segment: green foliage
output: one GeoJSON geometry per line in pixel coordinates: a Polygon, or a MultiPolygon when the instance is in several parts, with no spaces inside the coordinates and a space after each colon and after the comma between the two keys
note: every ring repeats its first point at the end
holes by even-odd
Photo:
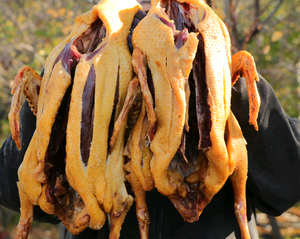
{"type": "Polygon", "coordinates": [[[254,56],[258,70],[270,83],[273,87],[286,112],[291,116],[295,117],[299,117],[300,109],[300,70],[300,33],[300,26],[294,24],[300,13],[299,1],[284,1],[274,18],[270,20],[270,21],[261,34],[248,45],[248,49],[254,56]],[[277,41],[274,33],[281,33],[282,35],[277,41]]]}
{"type": "Polygon", "coordinates": [[[75,16],[84,12],[92,8],[93,4],[91,1],[59,1],[53,0],[45,1],[13,0],[11,1],[2,1],[0,11],[0,23],[1,27],[0,36],[0,143],[2,144],[4,140],[10,133],[7,116],[10,108],[11,96],[10,92],[14,78],[17,73],[18,69],[25,65],[30,66],[40,73],[42,70],[46,59],[51,50],[69,34],[72,28],[75,16]]]}
{"type": "Polygon", "coordinates": [[[300,11],[300,1],[294,1],[250,0],[235,0],[229,1],[219,0],[215,0],[218,12],[222,9],[222,18],[226,22],[232,37],[232,46],[233,52],[244,49],[250,52],[254,57],[258,71],[267,79],[274,89],[283,107],[287,114],[293,117],[299,117],[300,111],[300,31],[300,25],[297,24],[300,11]],[[246,36],[251,32],[251,28],[257,19],[259,24],[259,33],[251,37],[250,42],[242,47],[242,44],[246,36]],[[230,11],[230,3],[233,3],[234,11],[230,11]],[[255,3],[259,3],[259,9],[255,10],[255,3]]]}
{"type": "MultiPolygon", "coordinates": [[[[254,57],[258,71],[263,77],[267,79],[274,89],[284,109],[290,117],[299,117],[300,111],[300,25],[297,24],[300,12],[300,1],[284,1],[276,8],[277,4],[281,1],[263,0],[259,0],[260,10],[266,10],[258,17],[261,24],[260,32],[252,38],[250,42],[246,45],[245,49],[251,53],[254,57]]],[[[237,29],[239,33],[239,39],[243,39],[250,31],[252,25],[255,20],[254,1],[240,0],[235,10],[237,22],[237,29]]],[[[216,0],[217,3],[224,8],[226,7],[223,0],[216,0]]],[[[235,3],[238,1],[232,1],[235,3]]]]}

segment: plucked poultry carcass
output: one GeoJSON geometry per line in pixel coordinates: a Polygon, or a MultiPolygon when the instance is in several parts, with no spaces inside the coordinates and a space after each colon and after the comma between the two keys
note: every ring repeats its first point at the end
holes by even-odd
{"type": "MultiPolygon", "coordinates": [[[[230,109],[231,93],[231,87],[240,76],[244,76],[247,82],[250,105],[249,114],[250,118],[249,122],[258,130],[257,119],[260,101],[255,82],[258,78],[253,58],[249,53],[242,51],[231,57],[229,35],[224,24],[204,1],[194,0],[153,0],[148,15],[138,24],[133,33],[133,66],[139,82],[140,87],[136,86],[136,90],[128,90],[128,97],[116,125],[113,137],[118,134],[117,129],[129,113],[129,125],[131,121],[130,110],[140,88],[143,96],[141,110],[139,117],[131,131],[125,151],[129,161],[125,166],[130,181],[135,192],[137,202],[140,206],[137,211],[147,212],[144,191],[149,191],[155,186],[161,194],[168,196],[183,218],[189,222],[197,221],[202,211],[229,178],[233,184],[235,199],[235,212],[241,230],[242,238],[250,238],[247,221],[245,192],[247,173],[247,153],[246,144],[238,123],[230,109]]],[[[147,214],[138,215],[140,228],[147,228],[147,214]]]]}
{"type": "Polygon", "coordinates": [[[121,128],[114,147],[109,148],[108,144],[114,122],[122,108],[129,83],[133,76],[130,52],[127,43],[127,38],[134,17],[141,7],[136,1],[102,0],[93,9],[86,13],[76,17],[74,27],[69,36],[52,51],[47,59],[43,79],[27,65],[20,69],[14,83],[12,106],[9,116],[13,136],[18,147],[21,147],[19,132],[19,113],[21,102],[21,93],[24,92],[31,107],[37,118],[36,129],[18,173],[19,177],[18,185],[21,204],[21,216],[17,231],[17,238],[26,238],[31,226],[33,215],[33,205],[39,205],[43,211],[49,214],[57,214],[71,233],[78,234],[85,228],[100,229],[104,224],[108,213],[111,225],[110,238],[119,238],[121,227],[126,214],[132,204],[133,198],[127,192],[125,186],[126,179],[124,170],[123,143],[125,126],[121,128]]]}
{"type": "Polygon", "coordinates": [[[197,0],[184,1],[166,0],[153,0],[149,13],[137,26],[133,33],[132,40],[134,50],[131,57],[127,44],[127,37],[134,17],[140,7],[136,1],[103,0],[90,11],[76,18],[74,28],[70,35],[52,51],[47,60],[43,79],[29,67],[21,68],[14,82],[12,107],[9,118],[13,137],[20,148],[18,115],[21,103],[21,93],[24,92],[33,111],[37,116],[37,127],[19,170],[19,180],[18,185],[21,202],[21,214],[17,238],[26,238],[32,222],[33,205],[39,205],[46,213],[58,215],[71,233],[78,234],[85,228],[100,229],[104,224],[108,213],[111,226],[110,238],[119,238],[122,223],[134,199],[127,192],[125,185],[126,179],[130,183],[134,193],[141,238],[148,238],[149,217],[145,196],[146,192],[156,187],[161,194],[168,196],[183,218],[190,223],[196,221],[205,207],[229,178],[232,182],[235,196],[235,212],[244,238],[250,238],[247,225],[245,191],[247,172],[247,151],[241,129],[230,109],[231,87],[240,76],[244,76],[247,82],[250,104],[250,122],[258,130],[256,120],[260,103],[255,82],[258,78],[252,56],[246,52],[240,52],[231,57],[229,36],[225,25],[203,1],[197,0]]]}

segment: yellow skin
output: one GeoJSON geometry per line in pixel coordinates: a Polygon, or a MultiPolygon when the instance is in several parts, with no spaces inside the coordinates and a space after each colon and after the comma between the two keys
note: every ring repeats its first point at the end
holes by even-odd
{"type": "MultiPolygon", "coordinates": [[[[128,195],[124,185],[125,177],[123,166],[123,156],[125,125],[120,124],[111,144],[111,151],[107,151],[107,138],[110,119],[113,110],[115,90],[119,74],[119,101],[116,107],[116,119],[121,112],[129,83],[133,75],[130,55],[127,46],[127,34],[134,15],[140,7],[135,1],[103,0],[90,11],[75,18],[75,28],[68,37],[52,51],[46,62],[45,71],[38,100],[34,87],[28,91],[27,97],[31,107],[37,114],[37,128],[19,171],[19,187],[21,203],[21,216],[18,231],[19,238],[26,238],[32,221],[32,205],[39,205],[46,212],[51,214],[55,212],[54,206],[47,201],[46,194],[47,177],[44,172],[45,156],[48,146],[52,127],[62,98],[71,83],[71,77],[64,68],[61,60],[53,67],[55,59],[67,44],[85,32],[99,16],[106,27],[106,36],[98,47],[104,47],[92,60],[81,60],[76,69],[70,107],[67,131],[67,147],[66,172],[69,183],[80,195],[86,205],[77,215],[69,229],[74,233],[78,233],[88,225],[95,230],[101,228],[105,221],[105,213],[109,213],[112,224],[110,238],[118,238],[123,220],[132,203],[132,197],[128,195]],[[89,161],[87,167],[82,163],[80,152],[80,127],[82,107],[81,100],[87,76],[92,64],[95,68],[96,81],[95,102],[95,117],[89,161]]],[[[197,49],[198,42],[197,33],[190,33],[186,42],[179,50],[175,47],[172,29],[161,22],[157,16],[170,21],[159,6],[160,0],[153,0],[148,16],[138,25],[133,35],[133,42],[135,53],[139,50],[143,60],[139,61],[140,57],[134,57],[133,66],[138,77],[144,97],[148,120],[144,122],[144,116],[139,120],[132,134],[128,149],[133,158],[126,170],[133,174],[128,179],[133,185],[139,206],[138,210],[147,208],[145,202],[145,190],[151,190],[154,181],[159,192],[170,197],[174,204],[178,202],[172,196],[178,194],[184,199],[188,193],[181,174],[167,170],[181,143],[183,128],[188,129],[188,109],[189,93],[188,78],[197,49]],[[140,71],[140,63],[146,63],[151,70],[155,89],[155,110],[150,92],[145,83],[145,71],[140,71]],[[149,148],[146,144],[139,150],[139,145],[151,131],[156,123],[157,128],[149,148]],[[141,154],[151,167],[139,168],[141,154]]],[[[247,172],[247,153],[244,139],[237,121],[230,110],[231,87],[241,73],[246,77],[250,102],[250,122],[258,130],[256,119],[260,103],[255,82],[258,78],[252,56],[246,52],[240,52],[231,58],[230,49],[230,39],[225,25],[203,1],[188,0],[193,7],[188,16],[204,39],[206,59],[206,79],[209,92],[207,101],[210,107],[212,126],[210,133],[212,147],[205,153],[209,164],[201,190],[208,203],[230,177],[234,187],[236,213],[243,238],[249,238],[246,214],[245,187],[247,172]],[[227,144],[223,139],[226,127],[228,132],[227,144]]],[[[14,94],[10,116],[13,137],[20,148],[18,119],[21,102],[21,94],[26,85],[40,86],[40,78],[31,68],[24,68],[17,75],[12,93],[14,94]]],[[[142,223],[147,229],[148,220],[141,217],[142,223]]],[[[122,123],[127,121],[127,112],[123,116],[122,123]]],[[[195,171],[190,180],[198,177],[195,171]]]]}
{"type": "Polygon", "coordinates": [[[246,79],[246,83],[248,88],[249,106],[249,123],[253,125],[256,130],[258,130],[258,125],[256,120],[257,120],[260,104],[260,99],[257,87],[255,81],[259,81],[259,78],[256,71],[256,68],[254,60],[251,54],[246,51],[242,51],[238,52],[232,56],[232,85],[234,85],[236,81],[239,77],[241,74],[246,79]]]}
{"type": "MultiPolygon", "coordinates": [[[[137,117],[133,116],[130,120],[136,119],[137,120],[130,134],[127,145],[124,150],[123,154],[127,156],[130,160],[124,167],[125,171],[128,173],[126,177],[130,184],[135,195],[136,207],[136,211],[139,227],[141,239],[147,239],[148,237],[149,224],[150,222],[148,210],[146,202],[146,191],[149,191],[154,188],[154,183],[150,167],[151,153],[148,142],[147,129],[153,127],[153,122],[149,123],[146,113],[145,101],[143,100],[137,104],[141,104],[140,112],[135,113],[137,117]]],[[[117,137],[121,129],[125,124],[129,111],[134,102],[139,100],[140,98],[141,91],[138,77],[135,77],[130,83],[123,108],[116,122],[115,122],[113,135],[110,144],[112,148],[115,143],[115,137],[117,137]]],[[[150,114],[154,113],[153,107],[152,109],[150,114]]]]}
{"type": "Polygon", "coordinates": [[[133,34],[133,41],[134,47],[140,49],[143,53],[150,69],[152,73],[155,91],[155,112],[157,119],[157,129],[150,147],[154,155],[151,161],[151,169],[156,186],[161,193],[168,195],[175,193],[177,187],[175,183],[169,184],[167,177],[167,169],[181,142],[182,132],[183,126],[185,122],[186,106],[184,88],[186,80],[185,75],[181,72],[190,71],[192,66],[192,61],[195,55],[198,41],[195,34],[191,33],[186,43],[181,49],[177,51],[174,44],[172,29],[161,22],[156,16],[157,15],[163,18],[167,17],[161,13],[160,8],[152,7],[147,16],[139,24],[136,28],[133,34]],[[181,61],[184,64],[180,65],[181,61]]]}
{"type": "MultiPolygon", "coordinates": [[[[208,163],[205,177],[200,189],[205,197],[203,201],[204,207],[222,187],[229,176],[233,184],[236,203],[236,215],[241,228],[243,238],[250,238],[246,217],[245,186],[247,174],[247,153],[244,140],[239,125],[230,111],[231,88],[238,76],[242,73],[246,76],[250,102],[250,122],[258,130],[256,120],[260,103],[255,81],[258,80],[253,59],[248,52],[240,52],[231,58],[229,34],[224,24],[217,16],[203,1],[189,0],[178,0],[192,5],[188,17],[203,37],[206,63],[206,80],[208,91],[208,97],[207,101],[210,108],[212,125],[210,135],[212,146],[205,152],[208,163]],[[227,145],[224,139],[225,127],[227,127],[228,133],[227,145]]],[[[188,130],[186,115],[189,94],[188,87],[184,87],[185,80],[183,76],[188,76],[197,46],[197,38],[191,34],[186,42],[180,50],[175,49],[173,37],[171,28],[162,23],[157,16],[167,20],[161,9],[159,0],[154,0],[147,16],[142,20],[133,33],[133,43],[135,48],[141,50],[152,73],[155,91],[155,112],[157,120],[157,129],[150,147],[153,154],[151,161],[151,169],[156,187],[161,194],[168,195],[174,204],[179,203],[172,195],[179,194],[182,198],[186,198],[187,190],[179,173],[169,171],[168,167],[179,147],[183,129],[185,124],[188,130]],[[189,53],[188,57],[184,58],[184,53],[189,53]]],[[[185,218],[185,220],[193,222],[196,218],[185,218]]],[[[176,209],[185,210],[179,204],[176,209]]],[[[147,96],[142,87],[143,93],[146,101],[147,96]]],[[[202,207],[199,214],[203,211],[202,207]]]]}
{"type": "MultiPolygon", "coordinates": [[[[44,172],[46,151],[47,151],[53,124],[62,99],[71,82],[71,75],[64,69],[62,60],[54,62],[66,45],[86,32],[99,17],[105,26],[106,36],[97,48],[102,47],[102,51],[90,60],[83,57],[76,69],[69,113],[67,130],[66,161],[66,175],[70,184],[79,194],[84,202],[85,206],[80,212],[73,212],[76,217],[72,219],[72,225],[65,225],[72,233],[77,234],[84,229],[87,225],[94,229],[100,229],[105,223],[106,213],[110,213],[112,224],[112,228],[110,238],[119,238],[122,223],[133,201],[132,197],[127,194],[124,183],[126,179],[123,167],[124,161],[122,153],[124,147],[123,142],[125,127],[121,128],[114,147],[107,153],[107,141],[108,134],[104,134],[108,129],[113,108],[117,78],[119,82],[118,102],[116,106],[116,118],[122,109],[129,83],[133,76],[131,57],[127,44],[127,36],[134,16],[141,7],[136,1],[103,0],[90,11],[77,17],[76,16],[74,29],[69,36],[51,52],[46,62],[45,71],[40,90],[40,94],[30,92],[27,97],[29,102],[33,99],[32,109],[37,108],[37,127],[19,172],[19,185],[22,208],[18,234],[27,237],[29,230],[25,230],[25,222],[30,227],[32,220],[31,204],[38,205],[46,212],[50,214],[56,213],[53,205],[47,201],[46,189],[48,180],[44,172]],[[95,112],[93,133],[89,161],[87,167],[82,163],[80,152],[80,127],[82,107],[82,95],[88,73],[93,63],[96,77],[95,100],[95,112]]],[[[19,133],[14,129],[18,129],[19,115],[21,100],[21,94],[26,84],[32,85],[32,78],[37,83],[40,77],[32,69],[27,67],[16,77],[15,86],[12,93],[16,95],[13,100],[11,113],[12,133],[18,143],[19,133]]]]}

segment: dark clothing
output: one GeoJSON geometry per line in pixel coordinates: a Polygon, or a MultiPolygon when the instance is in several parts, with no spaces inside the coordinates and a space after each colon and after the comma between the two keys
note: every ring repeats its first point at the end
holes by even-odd
{"type": "MultiPolygon", "coordinates": [[[[11,136],[5,141],[1,148],[0,153],[0,205],[19,212],[20,208],[20,204],[18,191],[16,182],[18,181],[17,171],[22,161],[35,129],[36,125],[36,118],[33,114],[27,102],[23,106],[20,113],[20,129],[21,145],[21,149],[19,152],[11,136]]],[[[35,207],[34,212],[34,219],[41,221],[41,222],[58,223],[60,222],[56,216],[52,216],[48,215],[42,211],[39,207],[35,207]]]]}
{"type": "MultiPolygon", "coordinates": [[[[279,215],[292,206],[300,200],[300,180],[299,176],[300,166],[300,121],[287,116],[283,110],[272,88],[262,77],[258,86],[262,102],[258,119],[259,131],[255,131],[253,127],[248,122],[248,99],[245,81],[240,79],[232,89],[232,109],[241,126],[245,138],[248,144],[249,168],[247,186],[248,219],[252,239],[258,239],[255,218],[255,208],[274,216],[279,215]]],[[[198,221],[193,223],[184,222],[182,218],[167,197],[161,195],[155,189],[147,193],[147,203],[151,221],[150,225],[149,238],[157,239],[177,239],[212,238],[216,239],[231,238],[240,238],[239,227],[234,212],[234,197],[231,183],[229,180],[204,210],[198,221]]],[[[11,137],[6,140],[1,149],[0,154],[0,204],[19,212],[19,198],[16,184],[18,168],[21,162],[35,128],[35,118],[26,102],[21,111],[21,134],[22,150],[18,151],[11,137]]],[[[135,204],[133,204],[125,219],[121,232],[121,239],[131,239],[140,238],[137,219],[135,212],[135,204]]],[[[109,238],[109,227],[107,223],[99,232],[87,229],[75,237],[66,231],[61,237],[67,239],[74,238],[109,238]]],[[[54,223],[59,223],[57,217],[45,214],[36,206],[34,218],[39,221],[54,223]]]]}

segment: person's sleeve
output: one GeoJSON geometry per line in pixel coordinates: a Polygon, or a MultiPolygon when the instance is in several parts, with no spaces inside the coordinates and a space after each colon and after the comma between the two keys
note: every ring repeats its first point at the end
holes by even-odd
{"type": "MultiPolygon", "coordinates": [[[[0,150],[0,205],[15,211],[20,212],[20,204],[17,186],[18,177],[17,172],[19,167],[23,160],[24,155],[26,151],[35,129],[36,122],[36,118],[33,114],[27,102],[25,102],[21,110],[20,115],[20,125],[21,147],[20,152],[11,136],[5,141],[0,150]]],[[[34,209],[34,219],[41,222],[56,223],[60,223],[56,216],[52,216],[45,213],[37,206],[34,209]]]]}
{"type": "Polygon", "coordinates": [[[247,90],[245,80],[241,79],[234,86],[232,92],[232,110],[240,124],[245,138],[247,142],[248,156],[248,169],[247,194],[256,207],[260,210],[270,215],[277,216],[279,215],[295,204],[300,201],[300,121],[294,118],[290,118],[284,111],[275,93],[266,80],[261,77],[257,84],[261,100],[261,105],[258,118],[258,122],[259,130],[257,131],[248,123],[249,117],[249,108],[247,90]]]}

